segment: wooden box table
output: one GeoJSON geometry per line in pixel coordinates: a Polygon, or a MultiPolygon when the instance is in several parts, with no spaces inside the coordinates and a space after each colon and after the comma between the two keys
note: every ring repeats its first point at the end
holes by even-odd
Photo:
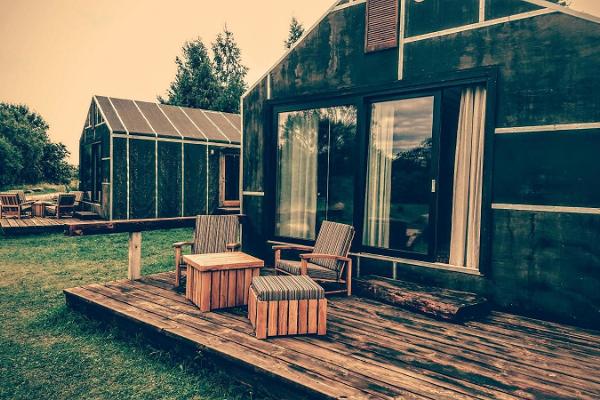
{"type": "Polygon", "coordinates": [[[183,260],[187,265],[186,298],[198,306],[202,312],[206,312],[217,309],[247,305],[249,289],[253,277],[259,275],[261,269],[264,265],[264,261],[242,252],[227,252],[223,253],[184,255],[183,260]]]}
{"type": "Polygon", "coordinates": [[[32,204],[32,216],[39,217],[45,217],[46,215],[46,211],[45,207],[48,205],[54,204],[53,203],[45,201],[37,201],[32,204]]]}

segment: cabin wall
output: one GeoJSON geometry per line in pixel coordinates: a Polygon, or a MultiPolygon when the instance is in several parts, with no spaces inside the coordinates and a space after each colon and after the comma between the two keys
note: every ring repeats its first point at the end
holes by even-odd
{"type": "Polygon", "coordinates": [[[268,122],[266,120],[266,101],[268,97],[268,78],[263,78],[243,99],[243,123],[242,182],[242,213],[251,217],[244,221],[243,232],[244,249],[258,257],[267,257],[268,251],[264,220],[265,216],[264,211],[265,173],[264,168],[267,155],[266,142],[266,130],[268,122]]]}
{"type": "MultiPolygon", "coordinates": [[[[113,164],[114,169],[113,176],[114,204],[113,219],[169,218],[217,213],[220,206],[219,187],[220,161],[219,157],[224,147],[209,145],[199,143],[136,138],[114,137],[113,142],[113,150],[115,157],[113,164]]],[[[227,148],[227,151],[240,151],[235,148],[227,148]]]]}
{"type": "MultiPolygon", "coordinates": [[[[600,129],[566,129],[539,132],[525,128],[512,133],[505,128],[600,122],[600,109],[597,98],[600,86],[597,67],[600,63],[600,24],[556,12],[523,18],[436,37],[405,41],[401,57],[398,49],[364,54],[365,4],[360,4],[332,12],[262,80],[243,98],[243,191],[243,213],[249,217],[244,229],[244,249],[258,255],[268,256],[267,236],[270,211],[266,209],[264,194],[274,190],[275,182],[265,181],[265,160],[272,156],[267,139],[271,119],[270,102],[296,104],[304,99],[312,101],[321,96],[396,85],[400,74],[403,83],[420,82],[434,84],[441,78],[463,71],[473,71],[483,67],[497,71],[494,117],[498,132],[493,136],[491,164],[491,203],[484,207],[491,220],[490,235],[491,253],[482,266],[482,277],[398,263],[394,272],[392,263],[362,258],[359,266],[361,274],[372,273],[485,293],[501,308],[589,326],[600,326],[600,256],[597,246],[600,230],[600,191],[597,181],[600,167],[596,161],[600,140],[600,129]]],[[[422,3],[408,2],[405,22],[406,36],[420,35],[477,22],[479,18],[479,1],[432,1],[422,3]]],[[[539,6],[516,0],[486,0],[485,16],[487,20],[540,10],[539,6]]]]}
{"type": "Polygon", "coordinates": [[[105,123],[94,126],[85,128],[80,139],[79,184],[79,190],[86,192],[92,192],[94,188],[93,185],[93,178],[94,174],[93,170],[92,149],[94,145],[100,145],[100,150],[101,164],[99,170],[101,184],[100,207],[99,206],[100,215],[105,218],[109,216],[110,205],[109,201],[110,195],[110,131],[105,123]]]}

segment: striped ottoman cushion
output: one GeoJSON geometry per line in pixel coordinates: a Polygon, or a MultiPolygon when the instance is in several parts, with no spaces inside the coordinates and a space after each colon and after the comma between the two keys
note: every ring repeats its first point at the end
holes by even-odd
{"type": "Polygon", "coordinates": [[[325,297],[324,289],[315,282],[309,276],[264,276],[253,278],[251,288],[255,293],[259,301],[299,300],[316,299],[321,299],[325,297]]]}

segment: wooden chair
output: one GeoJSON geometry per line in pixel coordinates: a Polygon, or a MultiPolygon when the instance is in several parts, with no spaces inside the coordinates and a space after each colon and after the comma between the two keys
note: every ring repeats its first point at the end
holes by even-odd
{"type": "Polygon", "coordinates": [[[352,261],[348,255],[355,232],[352,226],[324,220],[320,230],[314,247],[298,245],[277,245],[273,247],[275,259],[275,271],[290,275],[307,275],[316,281],[337,283],[345,285],[346,289],[327,291],[326,294],[341,293],[346,292],[349,297],[351,293],[352,261]],[[281,250],[311,251],[311,253],[301,254],[300,261],[281,259],[281,250]]]}
{"type": "Polygon", "coordinates": [[[83,210],[84,200],[84,192],[82,191],[73,191],[68,194],[73,194],[75,197],[74,205],[74,209],[79,211],[83,210]]]}
{"type": "Polygon", "coordinates": [[[196,223],[193,241],[181,242],[173,244],[175,251],[175,285],[180,287],[181,275],[181,271],[187,268],[182,259],[182,248],[190,245],[192,254],[218,253],[238,250],[241,246],[240,241],[240,225],[239,216],[235,215],[200,215],[196,217],[196,223]]]}
{"type": "Polygon", "coordinates": [[[12,192],[10,193],[0,193],[0,218],[7,216],[16,216],[19,220],[21,217],[26,211],[31,211],[33,201],[25,201],[25,196],[20,194],[19,192],[12,192]]]}
{"type": "Polygon", "coordinates": [[[58,220],[62,216],[68,215],[72,216],[75,208],[76,195],[72,194],[59,194],[56,204],[48,205],[45,208],[48,215],[54,215],[58,220]]]}

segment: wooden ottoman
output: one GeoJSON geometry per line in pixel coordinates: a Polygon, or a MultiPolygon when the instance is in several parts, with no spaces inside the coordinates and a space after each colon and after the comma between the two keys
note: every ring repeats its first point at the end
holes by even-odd
{"type": "Polygon", "coordinates": [[[248,299],[248,316],[255,330],[257,339],[263,339],[274,336],[301,335],[312,334],[325,335],[327,324],[327,301],[325,297],[324,289],[309,277],[305,276],[274,276],[254,277],[251,284],[248,299]]]}

